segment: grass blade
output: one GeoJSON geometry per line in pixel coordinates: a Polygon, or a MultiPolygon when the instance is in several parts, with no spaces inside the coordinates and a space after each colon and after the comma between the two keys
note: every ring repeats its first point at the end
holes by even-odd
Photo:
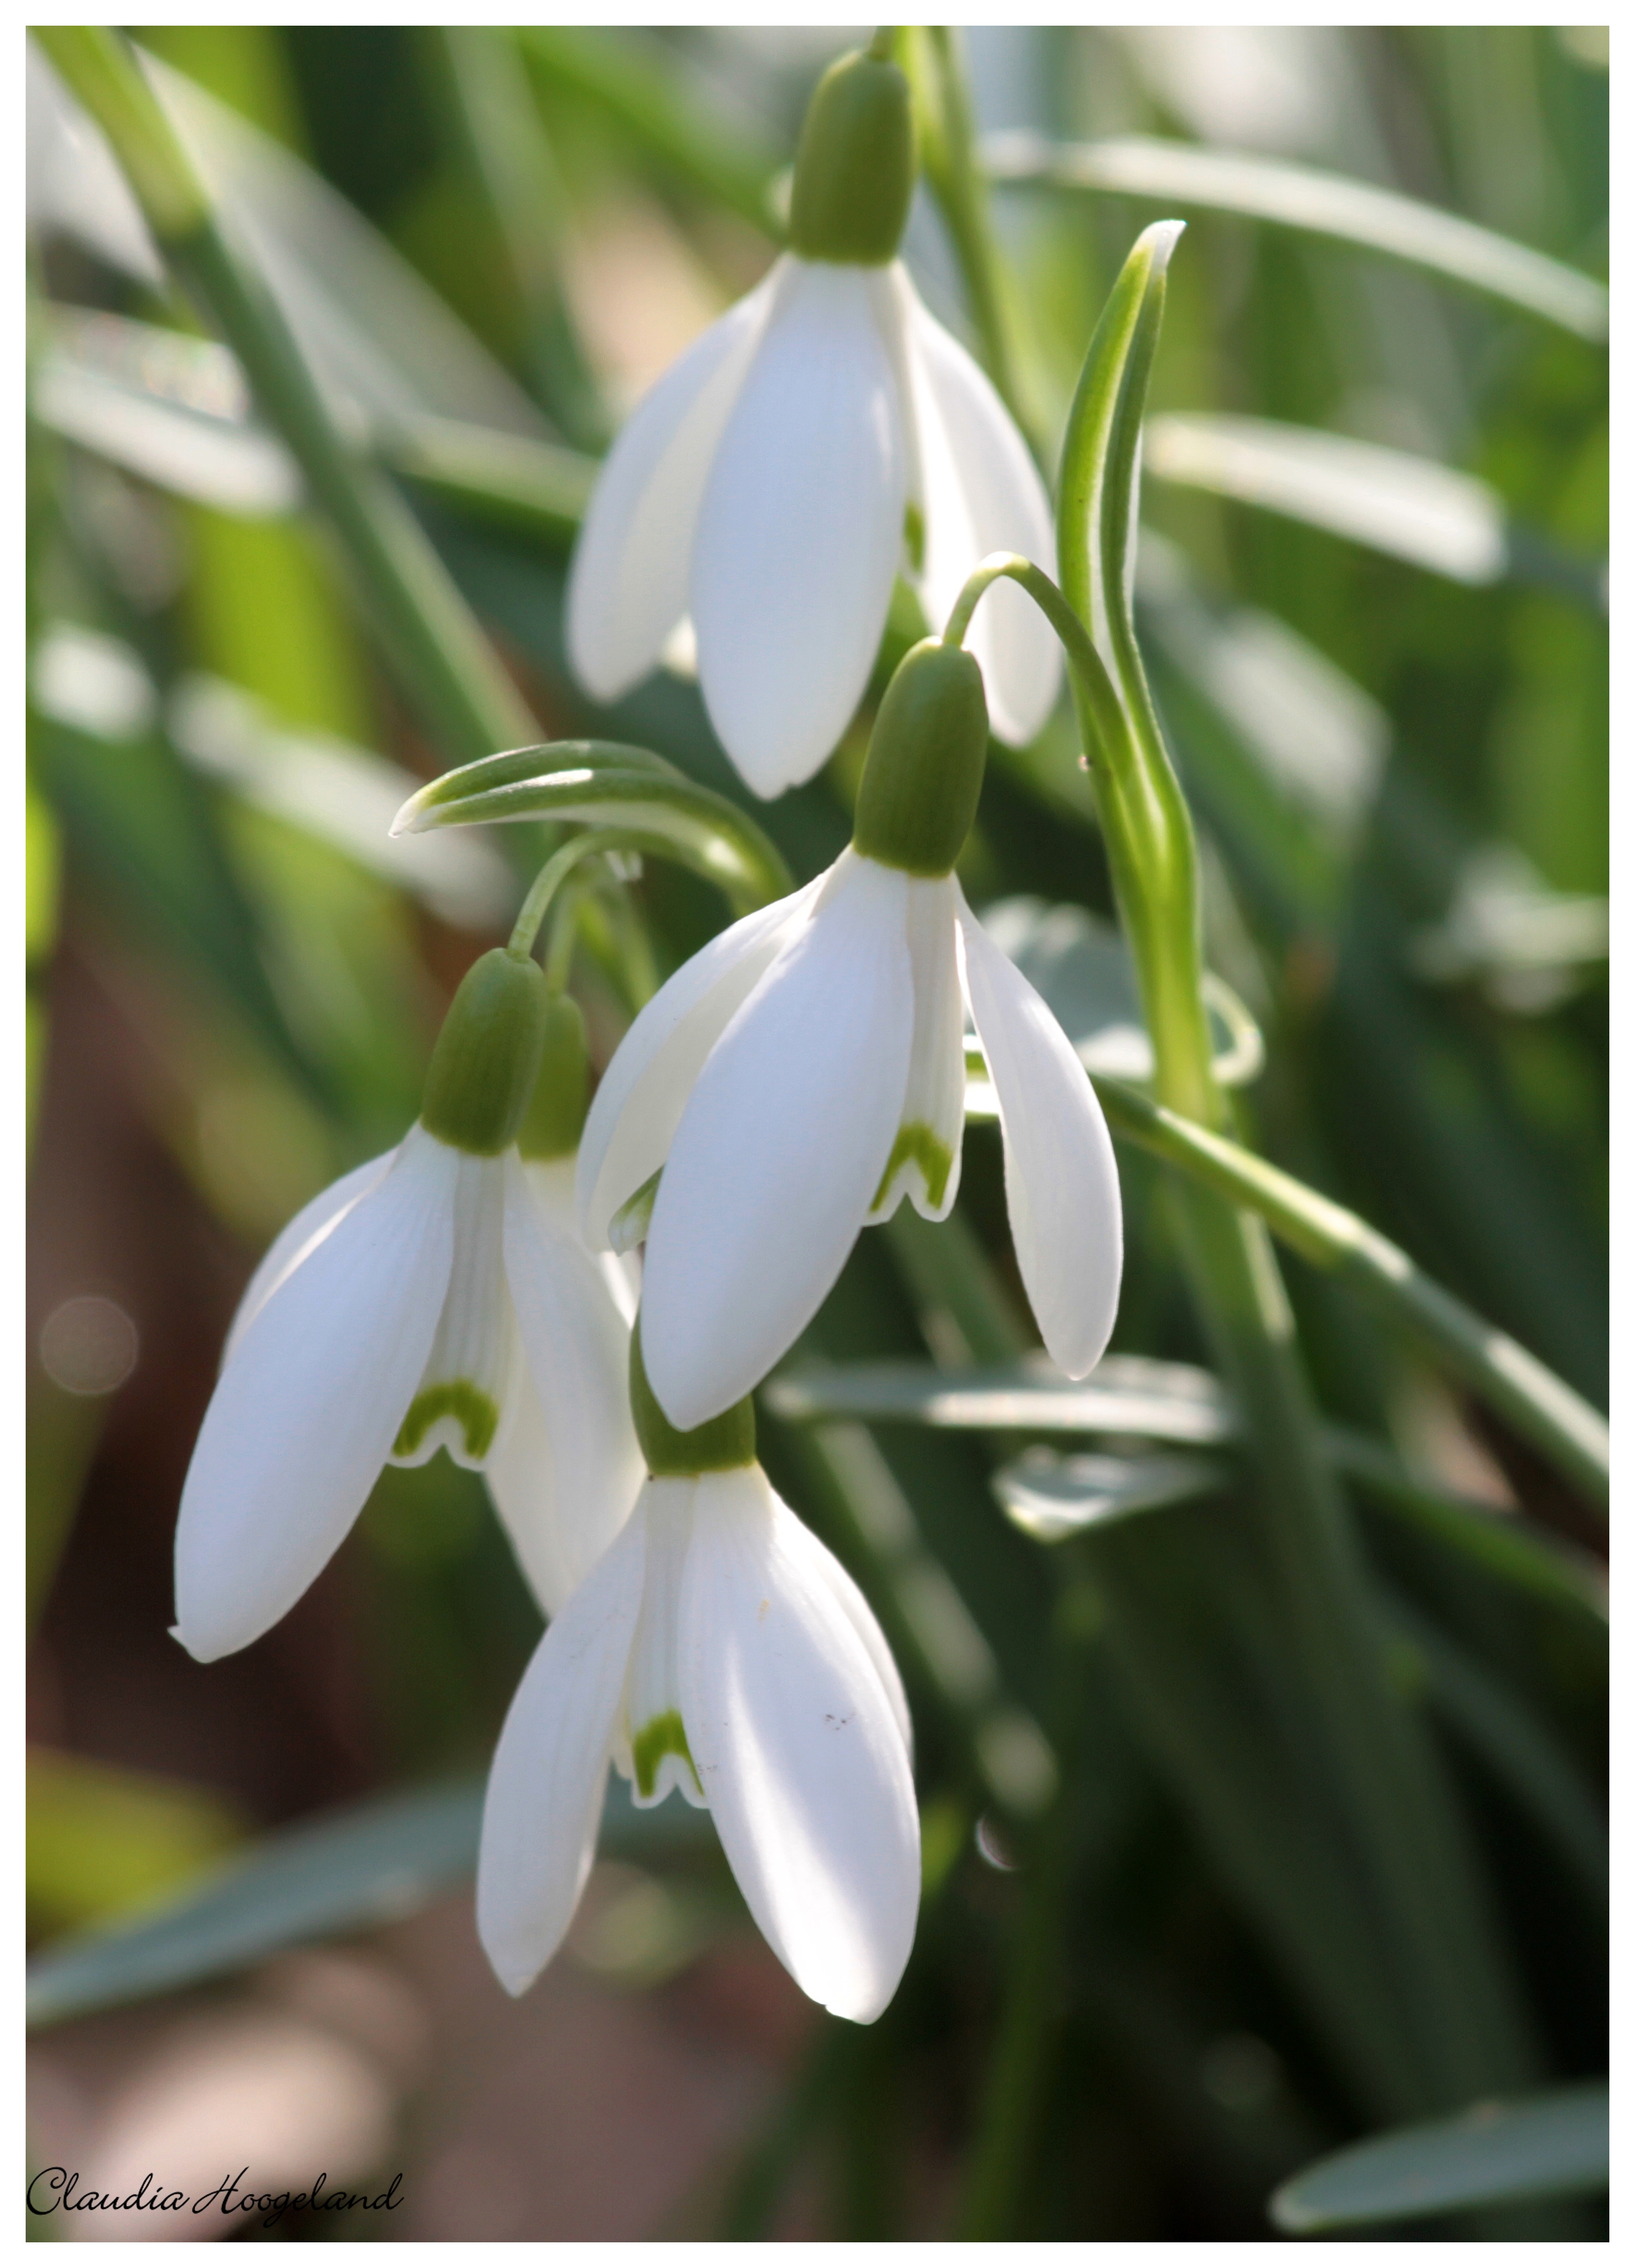
{"type": "Polygon", "coordinates": [[[1479,2103],[1455,2118],[1394,2130],[1319,2161],[1278,2188],[1270,2204],[1270,2218],[1285,2233],[1303,2235],[1522,2199],[1593,2194],[1605,2188],[1609,2170],[1609,2095],[1604,2082],[1558,2089],[1515,2101],[1479,2103]]]}
{"type": "Polygon", "coordinates": [[[1524,309],[1594,342],[1608,335],[1609,302],[1606,287],[1587,275],[1461,217],[1374,185],[1287,162],[1133,136],[1086,144],[1054,144],[1030,131],[987,136],[983,158],[996,181],[1037,181],[1239,214],[1354,245],[1415,265],[1524,309]]]}

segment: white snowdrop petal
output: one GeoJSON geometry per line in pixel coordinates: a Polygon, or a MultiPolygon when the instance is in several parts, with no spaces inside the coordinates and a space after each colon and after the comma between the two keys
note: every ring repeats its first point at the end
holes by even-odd
{"type": "Polygon", "coordinates": [[[849,851],[833,872],[834,886],[812,921],[797,932],[720,1039],[698,1077],[673,1139],[652,1218],[645,1252],[642,1329],[644,1360],[653,1391],[674,1425],[692,1429],[747,1395],[809,1322],[839,1273],[879,1185],[899,1122],[912,1033],[913,994],[905,932],[906,876],[849,851]]]}
{"type": "Polygon", "coordinates": [[[689,585],[702,690],[716,733],[750,787],[767,798],[812,777],[838,742],[862,696],[875,657],[902,551],[906,473],[902,405],[892,357],[876,321],[866,271],[836,264],[793,262],[791,283],[767,322],[716,451],[698,519],[689,585]]]}
{"type": "Polygon", "coordinates": [[[522,1344],[526,1384],[519,1425],[507,1427],[489,1464],[490,1489],[519,1559],[548,1615],[556,1614],[623,1525],[639,1491],[644,1469],[630,1412],[628,1389],[630,1327],[613,1300],[601,1269],[578,1241],[561,1203],[565,1168],[524,1164],[512,1153],[505,1161],[504,1248],[505,1274],[522,1344]]]}
{"type": "Polygon", "coordinates": [[[896,1989],[914,1940],[920,1882],[918,1821],[909,1759],[894,1705],[859,1634],[757,1467],[700,1478],[681,1590],[678,1662],[688,1741],[730,1864],[756,1923],[803,1990],[836,2014],[864,2023],[878,2017],[896,1989]]]}
{"type": "MultiPolygon", "coordinates": [[[[932,630],[940,630],[966,578],[983,557],[996,550],[1015,551],[1049,570],[1056,556],[1052,515],[1042,482],[1010,414],[979,365],[922,306],[905,271],[899,268],[925,534],[920,593],[932,630]]],[[[979,603],[966,644],[982,666],[991,718],[997,735],[1013,745],[1026,743],[1041,730],[1055,704],[1064,672],[1059,644],[1042,613],[1020,589],[1005,581],[992,587],[979,603]]]]}
{"type": "Polygon", "coordinates": [[[356,1167],[328,1186],[300,1210],[275,1240],[252,1275],[236,1312],[222,1354],[223,1367],[231,1361],[250,1322],[280,1284],[335,1226],[349,1210],[383,1180],[398,1153],[395,1149],[356,1167]]]}
{"type": "Polygon", "coordinates": [[[837,1557],[789,1508],[776,1499],[787,1518],[777,1523],[781,1545],[804,1564],[810,1576],[828,1587],[862,1644],[880,1679],[911,1766],[913,1755],[912,1722],[900,1674],[887,1642],[863,1592],[837,1557]]]}
{"type": "Polygon", "coordinates": [[[1101,1358],[1116,1321],[1122,1267],[1122,1211],[1114,1150],[1093,1086],[1069,1041],[1037,992],[972,916],[961,897],[960,924],[963,973],[971,1010],[995,1088],[1003,1134],[1007,1204],[1020,1270],[1046,1347],[1057,1365],[1072,1378],[1084,1377],[1101,1358]]]}
{"type": "Polygon", "coordinates": [[[945,1219],[957,1195],[961,1172],[965,1111],[964,1011],[956,952],[957,906],[951,879],[931,880],[910,878],[907,886],[907,932],[914,986],[914,1027],[905,1095],[891,1157],[868,1217],[872,1222],[888,1219],[906,1194],[924,1218],[945,1219]]]}
{"type": "Polygon", "coordinates": [[[650,1478],[641,1500],[648,1530],[642,1613],[632,1644],[623,1698],[623,1738],[615,1749],[615,1764],[630,1783],[632,1801],[637,1808],[654,1808],[675,1790],[696,1808],[705,1808],[706,1800],[686,1743],[678,1666],[679,1601],[692,1533],[693,1510],[699,1483],[695,1476],[669,1476],[650,1478]]]}
{"type": "Polygon", "coordinates": [[[428,1360],[393,1452],[393,1462],[412,1467],[427,1462],[440,1448],[468,1469],[482,1470],[502,1422],[505,1395],[514,1368],[514,1328],[505,1283],[503,1251],[506,1161],[468,1153],[459,1157],[453,1204],[453,1257],[447,1290],[428,1360]]]}
{"type": "Polygon", "coordinates": [[[248,1645],[286,1612],[324,1566],[348,1531],[385,1462],[426,1363],[449,1278],[453,1248],[453,1198],[459,1154],[416,1128],[379,1185],[353,1206],[265,1302],[240,1338],[205,1415],[183,1491],[175,1545],[177,1637],[202,1661],[248,1645]]]}
{"type": "Polygon", "coordinates": [[[580,683],[599,700],[614,700],[652,668],[688,608],[688,569],[698,512],[714,453],[781,279],[782,261],[758,288],[711,327],[645,395],[615,441],[597,482],[574,552],[565,605],[569,659],[580,683]]]}
{"type": "Polygon", "coordinates": [[[549,1627],[512,1700],[494,1757],[484,1804],[476,1884],[477,1934],[501,1984],[514,1995],[525,1990],[555,1954],[568,1929],[593,1858],[615,1725],[643,1594],[647,1522],[640,1506],[613,1544],[549,1627]]]}
{"type": "Polygon", "coordinates": [[[578,1152],[576,1182],[582,1235],[593,1251],[607,1249],[611,1217],[662,1166],[690,1089],[710,1050],[778,953],[789,932],[802,923],[825,877],[738,921],[684,964],[641,1011],[615,1052],[593,1100],[578,1152]]]}

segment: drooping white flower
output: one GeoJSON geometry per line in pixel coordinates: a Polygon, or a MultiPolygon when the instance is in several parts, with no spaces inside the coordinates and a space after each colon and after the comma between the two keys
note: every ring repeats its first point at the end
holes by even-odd
{"type": "MultiPolygon", "coordinates": [[[[175,1546],[176,1636],[202,1661],[249,1645],[294,1604],[341,1544],[386,1462],[421,1464],[442,1447],[461,1465],[484,1469],[523,1568],[550,1612],[597,1560],[627,1512],[642,1469],[624,1388],[634,1292],[619,1263],[591,1257],[578,1241],[569,1208],[571,1160],[524,1160],[512,1124],[501,1146],[473,1148],[421,1121],[396,1149],[342,1177],[306,1207],[275,1241],[243,1295],[184,1486],[175,1546]]],[[[444,1125],[433,1107],[436,1061],[425,1118],[444,1125]]]]}
{"type": "MultiPolygon", "coordinates": [[[[691,616],[703,696],[719,739],[749,786],[768,798],[811,777],[837,744],[868,682],[897,574],[914,586],[933,626],[943,622],[968,573],[988,552],[1011,549],[1039,561],[1052,556],[1051,516],[1042,483],[1008,411],[972,358],[924,309],[895,250],[912,171],[880,191],[886,222],[822,211],[818,166],[865,173],[872,151],[848,126],[814,157],[804,140],[796,178],[795,250],[782,256],[759,287],[709,329],[644,398],[611,450],[580,534],[568,590],[567,642],[574,672],[597,699],[614,700],[652,668],[681,621],[691,616]],[[804,228],[800,190],[814,183],[804,228]]],[[[993,593],[971,640],[987,680],[994,730],[1011,742],[1031,740],[1049,715],[1061,680],[1056,640],[1018,591],[993,593]]],[[[843,98],[863,72],[901,78],[893,67],[853,58],[829,75],[843,98]]]]}
{"type": "Polygon", "coordinates": [[[654,1806],[673,1790],[710,1810],[753,1918],[801,1989],[840,2016],[870,2022],[888,2003],[911,1950],[921,1880],[907,1707],[888,1649],[865,1599],[837,1561],[778,1498],[755,1462],[649,1478],[617,1539],[549,1625],[514,1698],[493,1761],[484,1811],[477,1881],[478,1933],[498,1977],[513,1994],[525,1990],[559,1948],[593,1863],[610,1761],[630,1782],[637,1806],[654,1806]]]}
{"type": "Polygon", "coordinates": [[[968,1009],[996,1089],[1003,1136],[1007,1201],[1020,1273],[1048,1351],[1068,1376],[1083,1377],[1102,1353],[1115,1320],[1123,1258],[1116,1165],[1099,1103],[1071,1043],[1035,989],[980,927],[952,873],[922,878],[852,847],[815,884],[731,927],[683,967],[641,1012],[616,1053],[589,1112],[577,1179],[586,1242],[607,1247],[615,1214],[662,1168],[647,1230],[642,1294],[645,1359],[654,1393],[674,1425],[695,1427],[750,1391],[814,1316],[865,1224],[887,1219],[905,1194],[927,1219],[945,1218],[958,1188],[964,1111],[964,1015],[968,1009]]]}

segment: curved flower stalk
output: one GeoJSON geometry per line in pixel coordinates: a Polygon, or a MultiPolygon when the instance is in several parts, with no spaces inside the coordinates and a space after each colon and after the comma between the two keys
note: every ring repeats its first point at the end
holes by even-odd
{"type": "MultiPolygon", "coordinates": [[[[815,93],[798,156],[789,252],[751,294],[711,328],[646,396],[615,442],[592,499],[573,561],[567,607],[568,651],[577,675],[597,699],[614,700],[650,671],[681,621],[691,615],[703,699],[720,740],[749,786],[766,798],[812,777],[840,739],[865,688],[899,572],[917,589],[930,620],[941,622],[977,560],[998,548],[1047,558],[1054,538],[1047,496],[1022,439],[987,377],[923,306],[896,253],[914,178],[907,85],[895,64],[852,55],[833,67],[815,93]]],[[[1028,741],[1048,718],[1062,679],[1058,648],[1020,596],[1006,591],[986,612],[972,639],[988,682],[994,728],[1007,741],[1028,741]]]]}
{"type": "Polygon", "coordinates": [[[700,1425],[748,1392],[804,1329],[834,1283],[862,1226],[887,1218],[905,1196],[930,1219],[945,1218],[957,1189],[964,1118],[964,1019],[968,1011],[984,1049],[999,1104],[1010,1217],[1022,1278],[1049,1352],[1071,1377],[1086,1375],[1105,1347],[1116,1312],[1123,1248],[1116,1167],[1099,1104],[1070,1042],[1037,993],[974,919],[951,869],[975,808],[987,740],[980,671],[969,653],[928,640],[905,658],[882,703],[867,758],[852,844],[816,882],[728,929],[677,973],[638,1015],[611,1064],[588,1116],[577,1174],[582,1226],[593,1249],[627,1236],[651,1193],[644,1276],[645,1359],[656,1397],[675,1425],[700,1425]]]}
{"type": "Polygon", "coordinates": [[[644,1384],[638,1340],[632,1344],[630,1395],[650,1470],[630,1517],[593,1571],[551,1622],[512,1702],[490,1773],[478,1866],[477,1924],[483,1948],[505,1989],[520,1994],[554,1955],[569,1927],[593,1857],[610,1762],[630,1783],[637,1807],[655,1806],[674,1790],[712,1813],[726,1856],[757,1925],[802,1990],[836,2014],[865,2023],[879,2016],[896,1988],[913,1942],[921,1874],[907,1704],[886,1642],[862,1594],[836,1560],[774,1494],[755,1456],[754,1412],[747,1402],[689,1436],[669,1428],[644,1384]]]}
{"type": "Polygon", "coordinates": [[[503,950],[483,956],[465,978],[438,1042],[422,1117],[395,1150],[344,1175],[296,1216],[263,1259],[242,1299],[184,1486],[175,1546],[176,1636],[202,1661],[247,1646],[289,1610],[341,1544],[385,1463],[421,1464],[442,1447],[460,1463],[484,1470],[523,1568],[548,1612],[555,1610],[595,1561],[628,1510],[641,1467],[623,1388],[634,1291],[617,1263],[593,1260],[577,1241],[569,1210],[572,1143],[585,1105],[584,1042],[576,1006],[564,998],[548,1003],[539,968],[503,950]]]}

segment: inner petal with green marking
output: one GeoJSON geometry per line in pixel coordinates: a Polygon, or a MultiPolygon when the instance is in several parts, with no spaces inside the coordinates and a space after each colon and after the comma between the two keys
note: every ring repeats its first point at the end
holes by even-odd
{"type": "Polygon", "coordinates": [[[651,1477],[644,1491],[637,1516],[644,1520],[647,1532],[642,1604],[626,1675],[622,1725],[614,1746],[614,1764],[630,1783],[632,1800],[639,1808],[657,1805],[675,1789],[695,1807],[708,1808],[707,1797],[689,1749],[680,1697],[677,1642],[681,1573],[690,1537],[696,1476],[651,1477]]]}
{"type": "Polygon", "coordinates": [[[892,1149],[869,1209],[870,1221],[887,1219],[906,1196],[922,1215],[932,1220],[945,1219],[957,1193],[965,1112],[964,1009],[956,946],[957,884],[946,878],[909,880],[905,922],[914,984],[914,1024],[902,1116],[892,1149]]]}
{"type": "Polygon", "coordinates": [[[429,1455],[438,1445],[449,1446],[460,1462],[480,1466],[491,1447],[498,1426],[499,1408],[495,1399],[467,1379],[441,1381],[417,1393],[395,1439],[392,1453],[394,1461],[408,1464],[423,1461],[419,1452],[429,1455]],[[461,1447],[454,1449],[452,1436],[457,1428],[461,1447]],[[427,1441],[434,1429],[439,1429],[437,1440],[427,1441]]]}
{"type": "Polygon", "coordinates": [[[674,1786],[680,1786],[703,1801],[703,1789],[687,1742],[680,1711],[670,1708],[632,1732],[630,1742],[634,1780],[638,1801],[654,1804],[674,1786]],[[689,1791],[681,1777],[683,1770],[692,1783],[689,1791]]]}
{"type": "Polygon", "coordinates": [[[454,1248],[449,1285],[427,1366],[393,1445],[392,1462],[409,1466],[426,1462],[440,1447],[468,1469],[481,1469],[497,1439],[516,1352],[516,1329],[504,1264],[504,1160],[465,1156],[460,1160],[454,1204],[454,1248]]]}
{"type": "Polygon", "coordinates": [[[871,1204],[871,1213],[886,1218],[903,1195],[911,1194],[919,1211],[935,1212],[942,1205],[954,1161],[954,1152],[929,1124],[917,1121],[900,1127],[887,1166],[871,1204]]]}

